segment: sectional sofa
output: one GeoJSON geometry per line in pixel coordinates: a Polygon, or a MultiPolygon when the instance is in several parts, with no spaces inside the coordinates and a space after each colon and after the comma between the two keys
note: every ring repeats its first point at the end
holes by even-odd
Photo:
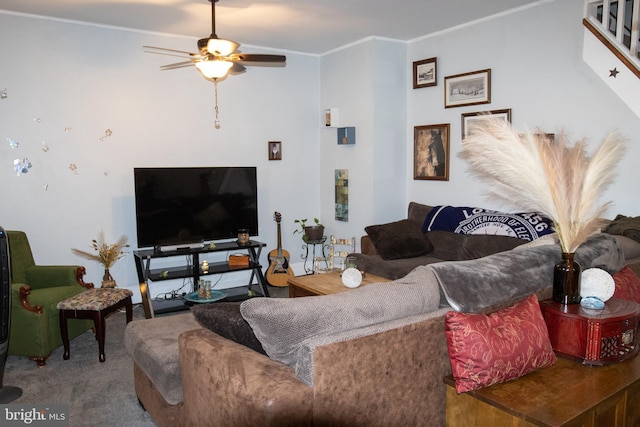
{"type": "MultiPolygon", "coordinates": [[[[533,293],[543,300],[551,295],[552,265],[560,259],[560,247],[551,241],[521,244],[515,248],[474,259],[436,262],[414,268],[409,274],[387,283],[373,284],[340,294],[292,299],[254,298],[240,304],[199,306],[186,314],[131,322],[127,327],[125,344],[134,361],[136,395],[158,425],[291,426],[317,425],[384,426],[394,425],[443,426],[445,422],[445,387],[442,378],[451,373],[444,327],[444,314],[453,309],[465,312],[491,312],[510,305],[533,293]]],[[[600,234],[589,239],[576,253],[576,260],[585,268],[597,266],[614,274],[625,266],[625,256],[618,240],[610,235],[600,234]]]]}

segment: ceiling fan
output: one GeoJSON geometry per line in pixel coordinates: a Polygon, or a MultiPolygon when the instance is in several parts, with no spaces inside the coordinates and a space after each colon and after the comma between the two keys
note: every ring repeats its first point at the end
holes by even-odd
{"type": "Polygon", "coordinates": [[[283,55],[259,54],[247,54],[237,51],[240,44],[234,41],[220,38],[216,35],[215,16],[215,4],[220,0],[209,0],[211,4],[211,13],[212,31],[209,37],[198,40],[198,52],[191,52],[153,46],[142,46],[147,49],[153,49],[145,52],[183,58],[187,60],[160,66],[161,70],[171,70],[193,66],[207,79],[214,82],[216,89],[216,128],[219,128],[217,97],[217,81],[223,79],[229,74],[237,74],[242,73],[246,70],[245,66],[285,66],[287,57],[283,55]]]}

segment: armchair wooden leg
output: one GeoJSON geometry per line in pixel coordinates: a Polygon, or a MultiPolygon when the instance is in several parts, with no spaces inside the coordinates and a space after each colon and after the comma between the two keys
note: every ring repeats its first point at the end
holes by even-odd
{"type": "Polygon", "coordinates": [[[29,359],[37,363],[37,367],[40,368],[44,367],[46,365],[46,361],[50,355],[51,353],[46,354],[48,355],[42,356],[35,356],[29,357],[29,359]]]}

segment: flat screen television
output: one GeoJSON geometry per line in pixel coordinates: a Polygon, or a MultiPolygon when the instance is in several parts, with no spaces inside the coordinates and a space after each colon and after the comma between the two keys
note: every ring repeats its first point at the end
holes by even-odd
{"type": "Polygon", "coordinates": [[[248,229],[250,235],[256,236],[258,232],[257,181],[256,167],[169,167],[167,168],[134,168],[136,222],[138,247],[161,247],[185,245],[187,247],[203,242],[237,237],[239,229],[248,229]]]}

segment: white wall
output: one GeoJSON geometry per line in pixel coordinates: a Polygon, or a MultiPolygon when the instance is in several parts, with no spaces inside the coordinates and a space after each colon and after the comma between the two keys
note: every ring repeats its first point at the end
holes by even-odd
{"type": "Polygon", "coordinates": [[[411,176],[413,157],[410,147],[407,153],[408,200],[414,200],[430,204],[459,204],[499,209],[514,207],[500,206],[485,197],[486,185],[475,181],[469,176],[465,162],[457,157],[461,147],[461,113],[512,108],[512,123],[517,127],[540,128],[547,132],[558,133],[563,130],[574,140],[586,137],[593,148],[610,131],[617,129],[630,138],[628,154],[618,166],[619,176],[602,201],[613,200],[613,205],[608,213],[611,218],[620,213],[632,216],[640,215],[640,204],[635,186],[640,180],[640,170],[637,166],[637,160],[640,156],[640,119],[612,93],[582,58],[583,29],[582,24],[583,0],[558,0],[514,13],[415,41],[409,45],[409,63],[434,56],[438,58],[438,86],[414,90],[408,85],[407,147],[411,144],[413,126],[443,123],[451,123],[450,181],[413,181],[411,176]],[[444,109],[444,77],[486,68],[492,69],[492,104],[444,109]]]}
{"type": "MultiPolygon", "coordinates": [[[[222,129],[213,130],[213,86],[192,69],[161,72],[158,67],[172,59],[143,53],[143,44],[193,50],[196,40],[147,34],[0,14],[0,90],[6,89],[8,97],[0,100],[0,192],[3,202],[0,226],[27,231],[39,264],[86,264],[89,280],[99,284],[102,271],[98,265],[72,255],[69,248],[86,248],[101,228],[112,242],[123,233],[135,244],[135,233],[132,168],[136,166],[253,165],[258,166],[260,223],[259,239],[275,248],[274,210],[283,213],[283,247],[290,251],[293,263],[300,260],[301,240],[293,233],[293,219],[320,216],[329,234],[360,237],[366,225],[404,218],[409,200],[432,204],[463,204],[502,209],[483,196],[486,186],[470,178],[465,163],[456,157],[460,149],[461,113],[512,108],[514,126],[538,126],[548,132],[567,131],[572,138],[588,137],[595,145],[613,128],[631,137],[628,154],[619,166],[619,178],[604,198],[615,202],[609,214],[640,215],[640,205],[634,188],[640,177],[636,162],[640,155],[640,120],[612,93],[582,58],[582,0],[558,0],[405,44],[373,38],[319,57],[288,53],[286,68],[250,68],[246,74],[230,77],[218,86],[222,129]],[[451,123],[450,181],[413,181],[413,126],[451,123]],[[492,104],[446,109],[443,104],[443,77],[486,68],[492,68],[492,104]],[[334,169],[350,169],[350,219],[346,224],[334,221],[334,169]],[[342,126],[356,126],[358,139],[354,146],[337,146],[335,130],[320,127],[320,110],[325,107],[339,107],[342,126]],[[436,56],[438,60],[438,86],[412,90],[411,62],[436,56]],[[267,161],[267,141],[283,141],[283,161],[267,161]],[[12,159],[28,157],[34,165],[26,175],[15,176],[12,159]],[[10,148],[7,137],[20,142],[19,150],[10,148]],[[100,140],[109,128],[114,135],[100,140]],[[77,164],[77,174],[68,168],[71,163],[77,164]],[[42,140],[50,149],[42,151],[42,140]]],[[[138,291],[133,259],[130,255],[117,263],[112,272],[119,284],[138,291]]],[[[151,294],[166,291],[165,286],[154,285],[151,294]]],[[[244,45],[243,51],[259,51],[244,45]]]]}
{"type": "Polygon", "coordinates": [[[405,187],[404,183],[406,147],[405,137],[406,97],[406,44],[395,41],[372,38],[323,56],[321,68],[321,102],[324,107],[335,107],[339,109],[340,127],[356,127],[356,145],[337,145],[336,128],[321,128],[321,201],[323,222],[333,230],[338,237],[356,237],[359,248],[359,239],[367,225],[395,220],[406,215],[405,187]],[[349,222],[336,221],[332,207],[335,202],[334,185],[334,173],[335,169],[349,169],[349,222]]]}
{"type": "MultiPolygon", "coordinates": [[[[318,191],[312,185],[318,181],[319,166],[314,161],[301,171],[301,159],[318,156],[319,61],[317,57],[287,53],[287,65],[283,68],[249,67],[246,73],[228,78],[219,84],[221,130],[214,130],[214,86],[192,68],[161,72],[158,67],[175,59],[144,53],[142,46],[146,44],[193,51],[197,40],[153,35],[27,17],[0,14],[0,90],[5,89],[8,97],[0,100],[0,193],[3,202],[0,223],[5,229],[21,229],[28,233],[37,264],[81,264],[88,268],[87,280],[99,284],[102,276],[101,265],[72,255],[70,248],[87,249],[102,228],[108,241],[114,242],[121,234],[127,235],[135,250],[136,237],[132,170],[138,166],[184,166],[249,165],[258,167],[260,229],[258,239],[267,243],[269,249],[276,247],[276,226],[272,213],[279,210],[283,215],[283,247],[291,247],[298,238],[292,235],[293,218],[304,214],[307,206],[318,208],[318,191]],[[267,143],[271,140],[283,141],[283,161],[267,161],[267,143]],[[34,164],[27,174],[17,177],[13,170],[13,159],[26,157],[34,164]],[[18,141],[19,149],[11,148],[7,138],[18,141]],[[112,136],[104,138],[106,129],[113,131],[112,136]],[[73,163],[78,167],[75,172],[68,168],[73,163]],[[44,141],[50,150],[42,151],[44,141]]],[[[111,270],[119,286],[132,288],[139,296],[133,258],[130,253],[111,270]]],[[[181,285],[169,282],[152,286],[152,295],[181,285]]],[[[243,45],[245,52],[271,52],[243,45]]]]}

